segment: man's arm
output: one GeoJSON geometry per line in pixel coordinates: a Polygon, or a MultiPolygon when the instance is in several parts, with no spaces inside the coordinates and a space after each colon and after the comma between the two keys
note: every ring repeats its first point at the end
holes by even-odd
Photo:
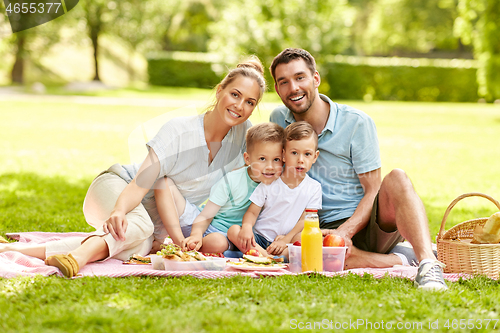
{"type": "Polygon", "coordinates": [[[361,184],[364,190],[364,196],[361,200],[352,216],[337,229],[336,230],[326,231],[326,233],[334,233],[339,235],[344,238],[348,247],[347,257],[350,253],[352,243],[351,239],[354,235],[367,226],[370,219],[373,203],[381,184],[381,168],[358,175],[361,184]]]}

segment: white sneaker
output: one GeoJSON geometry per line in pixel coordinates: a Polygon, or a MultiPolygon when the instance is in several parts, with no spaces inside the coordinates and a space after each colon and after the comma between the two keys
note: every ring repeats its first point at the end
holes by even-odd
{"type": "Polygon", "coordinates": [[[443,275],[443,269],[445,266],[444,264],[438,261],[434,260],[433,261],[423,260],[420,264],[418,270],[415,280],[414,284],[417,288],[427,290],[447,290],[448,288],[444,280],[443,275]]]}

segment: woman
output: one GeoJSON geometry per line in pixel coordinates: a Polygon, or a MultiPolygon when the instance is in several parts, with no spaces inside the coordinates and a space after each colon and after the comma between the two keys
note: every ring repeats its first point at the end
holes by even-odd
{"type": "Polygon", "coordinates": [[[249,117],[262,97],[266,87],[261,62],[256,58],[252,58],[230,71],[216,88],[216,101],[212,109],[201,115],[174,119],[166,123],[152,140],[146,144],[150,152],[140,167],[114,165],[96,178],[90,186],[84,202],[84,214],[87,222],[98,229],[88,238],[78,237],[36,245],[22,244],[0,244],[0,252],[16,251],[45,260],[46,264],[58,267],[66,277],[76,276],[80,268],[90,262],[110,258],[126,260],[134,253],[145,255],[150,251],[154,240],[161,243],[169,231],[176,243],[180,243],[189,231],[184,221],[192,221],[189,215],[194,213],[195,205],[201,204],[208,196],[210,189],[226,172],[243,165],[242,153],[245,149],[245,132],[250,126],[249,117]],[[172,208],[171,213],[180,221],[180,225],[173,225],[166,223],[166,230],[159,217],[154,198],[154,187],[159,179],[157,187],[165,183],[165,177],[175,184],[186,200],[186,204],[183,211],[179,212],[172,208]]]}

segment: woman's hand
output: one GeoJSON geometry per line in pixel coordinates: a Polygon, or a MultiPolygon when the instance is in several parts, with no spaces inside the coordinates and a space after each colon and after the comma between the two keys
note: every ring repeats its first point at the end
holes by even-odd
{"type": "Polygon", "coordinates": [[[242,252],[244,253],[248,251],[251,248],[256,246],[256,244],[252,228],[247,228],[243,225],[238,235],[238,242],[242,248],[242,252]]]}
{"type": "Polygon", "coordinates": [[[105,233],[110,233],[116,241],[125,241],[125,234],[127,229],[128,223],[125,214],[120,212],[112,212],[111,216],[105,221],[103,225],[103,229],[105,233]]]}
{"type": "Polygon", "coordinates": [[[193,250],[197,251],[201,248],[202,244],[202,236],[198,235],[193,235],[195,236],[190,236],[184,239],[181,244],[181,247],[183,251],[188,251],[193,250]]]}

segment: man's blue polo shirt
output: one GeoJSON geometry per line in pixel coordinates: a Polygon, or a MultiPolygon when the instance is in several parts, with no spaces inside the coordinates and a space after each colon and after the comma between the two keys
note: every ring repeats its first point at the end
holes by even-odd
{"type": "MultiPolygon", "coordinates": [[[[381,162],[376,127],[372,119],[365,113],[346,105],[334,103],[325,95],[319,97],[330,104],[330,114],[326,125],[319,137],[318,145],[320,154],[316,162],[309,171],[309,175],[322,184],[323,198],[323,208],[319,211],[320,223],[332,222],[352,216],[364,194],[358,175],[364,173],[375,170],[381,167],[381,162]]],[[[286,106],[280,106],[271,113],[270,121],[278,124],[284,128],[295,121],[292,113],[286,106]]]]}

